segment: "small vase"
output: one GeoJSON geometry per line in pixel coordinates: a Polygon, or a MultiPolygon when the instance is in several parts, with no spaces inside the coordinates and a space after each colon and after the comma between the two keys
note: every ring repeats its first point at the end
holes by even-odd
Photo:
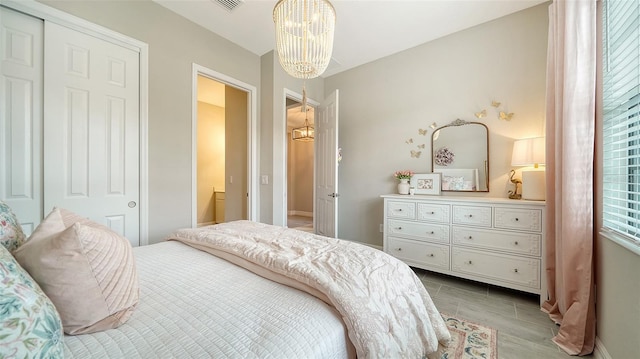
{"type": "Polygon", "coordinates": [[[398,193],[401,194],[409,194],[410,185],[409,183],[409,179],[400,179],[400,183],[398,185],[398,193]]]}

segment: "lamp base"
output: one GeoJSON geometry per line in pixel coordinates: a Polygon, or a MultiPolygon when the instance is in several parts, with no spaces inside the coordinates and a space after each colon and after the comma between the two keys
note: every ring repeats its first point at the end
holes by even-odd
{"type": "Polygon", "coordinates": [[[544,169],[540,169],[536,170],[522,170],[522,199],[531,200],[546,200],[546,183],[545,179],[546,173],[544,169]]]}

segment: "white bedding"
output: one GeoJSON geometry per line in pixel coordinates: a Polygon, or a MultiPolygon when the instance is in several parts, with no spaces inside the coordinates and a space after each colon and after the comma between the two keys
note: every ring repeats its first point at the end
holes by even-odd
{"type": "Polygon", "coordinates": [[[248,221],[235,221],[196,229],[183,229],[169,235],[168,239],[173,239],[225,258],[272,280],[291,285],[315,295],[333,305],[342,316],[348,330],[348,334],[359,358],[418,358],[438,356],[440,344],[446,345],[450,338],[450,333],[423,285],[412,270],[404,263],[381,251],[355,243],[271,225],[248,221]]]}
{"type": "Polygon", "coordinates": [[[134,249],[140,285],[140,302],[131,319],[119,328],[93,334],[65,337],[65,358],[72,358],[319,358],[338,358],[353,357],[353,350],[339,314],[326,303],[298,290],[271,281],[209,254],[177,242],[164,242],[134,249]]]}

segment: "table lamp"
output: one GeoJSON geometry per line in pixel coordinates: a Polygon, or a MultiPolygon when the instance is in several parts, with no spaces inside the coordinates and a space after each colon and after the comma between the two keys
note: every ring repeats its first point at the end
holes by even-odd
{"type": "Polygon", "coordinates": [[[546,186],[544,165],[545,161],[545,137],[537,137],[517,140],[514,143],[512,158],[512,166],[526,166],[522,171],[522,199],[533,200],[545,200],[546,194],[546,186]]]}

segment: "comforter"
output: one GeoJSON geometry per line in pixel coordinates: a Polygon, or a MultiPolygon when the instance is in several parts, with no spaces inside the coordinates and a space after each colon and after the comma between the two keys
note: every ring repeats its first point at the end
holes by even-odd
{"type": "Polygon", "coordinates": [[[341,315],[359,358],[422,358],[438,352],[439,345],[447,345],[450,335],[444,322],[423,285],[412,270],[406,264],[383,252],[357,243],[325,237],[291,229],[248,221],[236,221],[194,229],[183,229],[171,234],[167,239],[178,241],[221,257],[269,279],[306,291],[332,305],[341,315]]]}

